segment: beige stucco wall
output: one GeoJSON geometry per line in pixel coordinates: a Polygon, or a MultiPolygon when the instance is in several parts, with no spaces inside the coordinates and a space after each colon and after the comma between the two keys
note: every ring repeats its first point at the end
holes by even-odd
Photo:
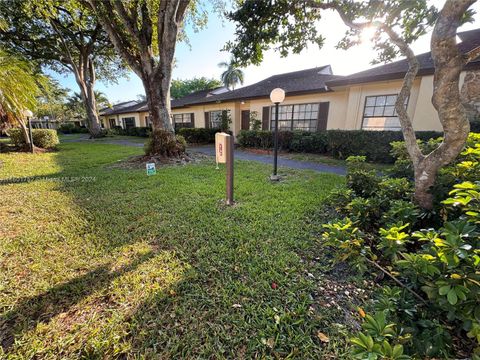
{"type": "Polygon", "coordinates": [[[172,114],[194,113],[195,123],[195,128],[205,128],[205,112],[215,111],[230,110],[230,114],[232,119],[231,130],[236,134],[238,133],[240,121],[239,116],[239,103],[231,102],[227,102],[225,103],[219,103],[202,105],[186,107],[182,108],[172,109],[172,114]]]}
{"type": "MultiPolygon", "coordinates": [[[[361,129],[366,96],[398,94],[402,84],[402,80],[396,80],[334,88],[332,92],[292,96],[287,95],[282,105],[326,102],[330,103],[328,116],[327,129],[343,129],[348,130],[361,129]]],[[[434,130],[441,131],[442,129],[438,116],[431,102],[433,91],[433,76],[424,76],[415,80],[412,89],[407,108],[407,112],[411,116],[413,125],[415,130],[434,130]]],[[[239,133],[241,126],[241,110],[248,110],[257,112],[258,120],[262,119],[263,107],[273,105],[268,98],[241,101],[209,104],[173,109],[172,114],[194,113],[196,128],[205,128],[205,112],[221,110],[229,110],[232,118],[231,129],[235,136],[239,133]]],[[[116,124],[122,126],[122,118],[129,117],[134,117],[136,126],[146,126],[145,119],[147,112],[141,112],[102,117],[106,128],[110,128],[108,119],[116,117],[116,124]]],[[[466,74],[462,73],[460,87],[466,74]]]]}
{"type": "MultiPolygon", "coordinates": [[[[396,80],[394,81],[387,81],[370,84],[363,84],[351,86],[348,90],[348,98],[346,115],[345,120],[345,129],[361,129],[363,120],[363,114],[366,96],[373,96],[398,94],[402,85],[402,80],[396,80]]],[[[415,130],[439,130],[440,124],[437,118],[430,116],[427,122],[422,116],[416,116],[419,100],[427,111],[428,107],[424,104],[426,93],[428,90],[422,83],[423,79],[416,79],[413,85],[407,107],[407,112],[412,119],[415,130]]]]}
{"type": "Polygon", "coordinates": [[[136,127],[140,127],[145,126],[145,124],[144,120],[141,121],[140,119],[144,119],[144,115],[142,114],[148,114],[146,113],[140,113],[137,112],[133,113],[129,113],[114,115],[104,116],[100,116],[100,118],[103,122],[106,129],[110,129],[110,122],[109,120],[114,118],[116,126],[120,126],[123,127],[123,118],[133,117],[135,120],[135,125],[136,127]]]}

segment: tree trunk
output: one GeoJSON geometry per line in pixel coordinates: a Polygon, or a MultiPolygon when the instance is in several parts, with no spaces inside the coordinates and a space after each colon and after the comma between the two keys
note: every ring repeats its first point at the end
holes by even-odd
{"type": "Polygon", "coordinates": [[[80,92],[84,106],[86,111],[88,128],[90,134],[90,138],[96,138],[104,136],[100,123],[96,107],[96,102],[94,90],[95,81],[96,81],[94,65],[92,59],[90,59],[87,52],[77,66],[74,66],[74,72],[76,81],[80,89],[80,92]]]}
{"type": "Polygon", "coordinates": [[[170,102],[169,82],[163,81],[157,81],[153,75],[143,74],[142,80],[145,90],[147,102],[150,113],[153,129],[163,129],[173,134],[174,130],[171,119],[170,102]]]}
{"type": "Polygon", "coordinates": [[[88,129],[90,134],[90,138],[97,138],[103,136],[103,132],[100,123],[98,115],[96,109],[96,101],[93,87],[91,84],[84,82],[83,85],[80,82],[79,84],[81,96],[86,109],[88,129]]]}
{"type": "Polygon", "coordinates": [[[17,120],[20,126],[20,128],[24,138],[26,146],[26,150],[30,150],[31,149],[31,145],[29,133],[26,125],[24,121],[23,120],[18,118],[17,120]]]}
{"type": "Polygon", "coordinates": [[[456,42],[457,29],[461,24],[463,16],[474,1],[468,0],[448,0],[440,13],[432,34],[431,44],[432,58],[434,62],[435,70],[433,84],[433,90],[432,103],[437,112],[444,131],[444,138],[442,143],[433,151],[429,154],[413,160],[415,179],[415,199],[422,208],[429,209],[433,208],[433,195],[429,192],[435,182],[438,170],[452,162],[457,157],[464,147],[470,128],[465,109],[462,104],[459,87],[460,75],[467,61],[463,55],[458,49],[456,42]]]}

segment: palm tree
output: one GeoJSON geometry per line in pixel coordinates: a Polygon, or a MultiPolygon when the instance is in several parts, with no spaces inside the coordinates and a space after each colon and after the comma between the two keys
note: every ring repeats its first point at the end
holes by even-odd
{"type": "MultiPolygon", "coordinates": [[[[69,96],[65,105],[69,111],[70,117],[78,119],[86,119],[87,116],[83,100],[80,93],[74,91],[73,95],[69,96]]],[[[111,105],[108,99],[104,93],[100,91],[95,90],[94,92],[95,96],[95,100],[97,105],[100,110],[104,108],[112,106],[111,105]]]]}
{"type": "Polygon", "coordinates": [[[19,125],[25,138],[25,143],[30,147],[30,140],[28,136],[27,129],[25,122],[25,110],[34,110],[37,103],[37,97],[41,92],[41,86],[46,84],[46,79],[43,75],[35,74],[29,64],[25,61],[19,58],[13,56],[0,49],[0,123],[3,126],[13,125],[16,121],[19,125]]]}
{"type": "Polygon", "coordinates": [[[233,90],[237,84],[243,85],[244,81],[244,74],[241,69],[236,67],[234,62],[232,60],[228,63],[223,61],[217,65],[222,68],[227,68],[221,75],[221,79],[225,86],[229,89],[231,88],[233,90]]]}

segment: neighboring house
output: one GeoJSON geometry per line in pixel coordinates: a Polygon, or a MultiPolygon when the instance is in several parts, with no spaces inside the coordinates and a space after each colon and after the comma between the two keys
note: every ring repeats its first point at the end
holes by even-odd
{"type": "Polygon", "coordinates": [[[86,127],[86,122],[85,120],[75,119],[67,121],[60,121],[56,119],[51,119],[47,116],[46,116],[42,118],[38,118],[36,117],[31,119],[32,128],[41,129],[59,129],[61,125],[68,123],[70,123],[77,127],[86,127]]]}
{"type": "MultiPolygon", "coordinates": [[[[229,111],[232,119],[231,129],[236,136],[240,130],[250,128],[250,116],[255,113],[262,122],[262,128],[266,130],[274,127],[274,112],[269,97],[270,91],[278,86],[286,91],[286,97],[279,110],[279,130],[300,130],[313,131],[331,129],[400,130],[400,125],[394,106],[404,75],[408,68],[407,60],[401,60],[347,76],[332,75],[331,65],[272,76],[255,84],[227,92],[224,88],[197,92],[176,100],[172,100],[173,121],[177,129],[181,127],[211,128],[218,127],[222,111],[229,111]]],[[[416,130],[442,130],[437,114],[431,102],[433,91],[433,63],[430,52],[417,56],[421,67],[413,85],[410,97],[405,105],[416,130]]],[[[129,102],[116,105],[112,108],[102,110],[101,115],[107,128],[117,125],[125,128],[133,126],[149,126],[147,106],[145,102],[129,102]]],[[[461,76],[461,84],[465,78],[473,83],[467,88],[472,89],[468,95],[461,93],[471,107],[478,109],[480,102],[479,86],[475,84],[480,77],[480,58],[466,66],[461,76]]],[[[480,45],[480,29],[458,33],[460,39],[459,48],[464,54],[480,45]]]]}

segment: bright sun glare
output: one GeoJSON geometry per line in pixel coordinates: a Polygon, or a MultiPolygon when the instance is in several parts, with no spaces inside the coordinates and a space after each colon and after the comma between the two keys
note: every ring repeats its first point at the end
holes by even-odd
{"type": "Polygon", "coordinates": [[[360,40],[362,44],[366,44],[371,42],[375,34],[376,28],[372,26],[370,26],[363,29],[360,35],[360,40]]]}

